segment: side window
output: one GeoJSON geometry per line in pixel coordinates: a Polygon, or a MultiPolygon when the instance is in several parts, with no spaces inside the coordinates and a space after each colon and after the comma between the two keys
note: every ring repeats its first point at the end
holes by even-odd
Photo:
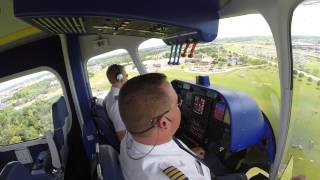
{"type": "Polygon", "coordinates": [[[133,77],[139,74],[137,70],[137,69],[133,63],[131,58],[126,50],[122,49],[120,49],[109,52],[90,58],[87,63],[87,70],[92,93],[93,96],[97,97],[104,98],[111,86],[107,78],[106,73],[108,66],[112,65],[113,64],[119,64],[125,66],[125,69],[128,74],[129,78],[133,77]]]}
{"type": "Polygon", "coordinates": [[[63,95],[60,82],[54,74],[48,71],[40,71],[42,72],[35,73],[0,83],[0,146],[18,143],[43,137],[48,130],[53,131],[52,109],[52,105],[59,97],[63,95]]]}
{"type": "MultiPolygon", "coordinates": [[[[220,20],[219,25],[218,37],[214,42],[199,44],[197,47],[193,58],[180,58],[180,65],[168,65],[170,54],[170,47],[159,40],[151,39],[145,42],[140,45],[139,51],[148,72],[155,71],[165,73],[170,80],[176,79],[194,81],[197,75],[207,75],[210,77],[211,85],[215,85],[240,91],[252,96],[257,102],[259,106],[269,119],[273,128],[276,137],[278,137],[279,123],[280,86],[277,55],[271,31],[264,18],[257,13],[252,15],[248,15],[220,20]]],[[[191,48],[189,47],[188,54],[191,48]]]]}
{"type": "Polygon", "coordinates": [[[282,162],[283,168],[281,168],[279,174],[282,174],[282,171],[292,157],[293,160],[293,166],[292,171],[293,175],[305,175],[308,179],[319,179],[320,175],[320,102],[319,104],[320,96],[320,23],[318,19],[320,15],[320,0],[310,1],[309,0],[301,3],[294,11],[292,19],[291,30],[293,66],[293,94],[289,134],[287,141],[285,155],[282,162]]]}

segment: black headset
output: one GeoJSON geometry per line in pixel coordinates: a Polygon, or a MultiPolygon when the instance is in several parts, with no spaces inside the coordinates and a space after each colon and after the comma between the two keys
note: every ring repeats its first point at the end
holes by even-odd
{"type": "Polygon", "coordinates": [[[127,131],[128,131],[132,134],[142,134],[150,130],[155,127],[157,122],[159,121],[162,116],[163,116],[170,121],[172,120],[170,119],[164,115],[170,111],[168,110],[163,113],[155,117],[150,120],[150,126],[147,128],[143,130],[139,131],[134,131],[127,129],[127,131]]]}

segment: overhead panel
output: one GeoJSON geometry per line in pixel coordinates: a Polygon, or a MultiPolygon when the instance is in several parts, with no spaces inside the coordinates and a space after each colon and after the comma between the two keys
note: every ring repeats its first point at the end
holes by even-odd
{"type": "Polygon", "coordinates": [[[44,31],[56,34],[108,34],[132,36],[151,38],[162,38],[167,44],[176,44],[183,43],[187,41],[209,42],[215,39],[217,35],[219,17],[217,11],[221,8],[221,4],[226,4],[216,0],[182,1],[163,0],[161,1],[149,0],[142,0],[136,1],[128,0],[106,1],[94,0],[90,1],[78,0],[70,0],[66,1],[60,0],[51,1],[47,0],[33,0],[32,2],[21,0],[14,0],[14,6],[15,16],[20,18],[44,31]]]}
{"type": "Polygon", "coordinates": [[[45,17],[40,17],[36,18],[32,18],[30,23],[44,30],[52,33],[63,34],[106,34],[119,35],[132,36],[145,37],[162,38],[166,38],[174,36],[180,33],[188,33],[189,31],[185,28],[178,27],[170,25],[166,25],[159,23],[124,18],[108,17],[45,17]]]}

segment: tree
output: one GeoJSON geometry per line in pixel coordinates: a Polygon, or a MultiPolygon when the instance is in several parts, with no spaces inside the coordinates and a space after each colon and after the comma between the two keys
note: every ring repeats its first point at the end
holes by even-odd
{"type": "Polygon", "coordinates": [[[89,71],[88,74],[89,78],[95,77],[94,76],[95,74],[91,71],[89,71]]]}
{"type": "Polygon", "coordinates": [[[293,75],[297,75],[298,73],[298,71],[297,70],[293,70],[293,75]]]}
{"type": "Polygon", "coordinates": [[[246,56],[242,56],[238,59],[241,59],[239,60],[245,63],[249,62],[247,61],[248,57],[246,56]]]}
{"type": "Polygon", "coordinates": [[[320,86],[320,80],[318,80],[317,85],[320,86]]]}
{"type": "Polygon", "coordinates": [[[313,81],[312,77],[308,77],[308,81],[311,82],[313,81]]]}
{"type": "Polygon", "coordinates": [[[4,108],[0,112],[0,120],[1,118],[0,125],[1,130],[0,133],[0,145],[6,145],[25,141],[37,138],[42,135],[47,131],[52,129],[52,123],[51,104],[56,99],[48,100],[39,100],[17,111],[11,107],[4,108]]]}
{"type": "Polygon", "coordinates": [[[300,72],[299,74],[299,78],[300,78],[304,77],[304,73],[300,72]]]}
{"type": "Polygon", "coordinates": [[[208,55],[211,56],[213,58],[217,58],[219,56],[215,53],[213,52],[208,55]]]}

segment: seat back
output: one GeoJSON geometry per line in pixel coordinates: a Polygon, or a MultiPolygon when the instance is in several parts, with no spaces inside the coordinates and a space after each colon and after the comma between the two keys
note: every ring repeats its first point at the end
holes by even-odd
{"type": "Polygon", "coordinates": [[[0,180],[35,180],[35,177],[32,176],[26,167],[19,162],[17,161],[12,161],[14,162],[9,162],[2,170],[0,173],[0,180]]]}
{"type": "Polygon", "coordinates": [[[109,144],[113,147],[119,152],[120,144],[120,143],[115,132],[115,130],[111,120],[110,119],[107,113],[105,102],[105,101],[101,99],[97,99],[93,101],[93,103],[95,114],[94,112],[95,116],[94,119],[102,142],[105,143],[109,144]]]}
{"type": "Polygon", "coordinates": [[[68,155],[68,148],[67,137],[71,127],[71,121],[69,118],[69,113],[68,111],[66,102],[64,97],[62,95],[52,106],[52,112],[53,122],[54,128],[53,139],[58,150],[60,155],[62,166],[65,166],[66,164],[67,159],[68,155]]]}
{"type": "Polygon", "coordinates": [[[100,176],[98,171],[98,177],[102,178],[102,180],[107,179],[111,179],[124,180],[124,178],[121,169],[118,157],[119,154],[118,153],[112,146],[103,144],[105,145],[99,145],[98,160],[98,170],[99,172],[99,165],[101,168],[101,172],[100,176]]]}

